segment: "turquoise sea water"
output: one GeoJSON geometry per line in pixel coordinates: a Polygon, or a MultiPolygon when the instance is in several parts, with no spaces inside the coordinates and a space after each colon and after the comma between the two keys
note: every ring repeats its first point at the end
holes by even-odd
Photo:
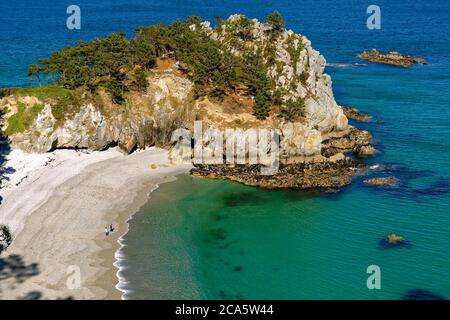
{"type": "Polygon", "coordinates": [[[26,85],[26,65],[77,39],[87,39],[118,30],[130,32],[137,26],[176,19],[195,14],[211,20],[217,15],[225,17],[238,11],[260,19],[275,8],[281,11],[289,28],[306,35],[329,62],[351,64],[346,67],[328,67],[326,71],[331,75],[336,99],[339,104],[354,106],[374,116],[374,121],[357,125],[372,132],[379,155],[368,160],[371,165],[380,164],[380,170],[371,172],[373,176],[394,175],[401,180],[400,188],[386,189],[366,186],[358,179],[339,194],[297,191],[268,191],[224,181],[211,181],[182,176],[175,182],[163,185],[153,193],[149,202],[130,222],[130,232],[124,237],[121,264],[122,289],[127,291],[126,298],[139,298],[358,299],[401,299],[413,290],[425,290],[441,297],[450,298],[450,41],[450,3],[446,1],[377,1],[382,13],[382,30],[372,31],[366,28],[366,8],[372,1],[224,1],[113,1],[77,1],[82,10],[82,30],[73,33],[65,28],[65,9],[71,2],[20,1],[1,4],[0,86],[26,85]],[[374,47],[382,51],[393,50],[427,58],[432,64],[405,69],[366,63],[357,59],[355,54],[374,47]],[[390,232],[405,236],[413,245],[408,248],[381,248],[378,241],[390,232]],[[373,263],[381,267],[381,290],[368,290],[366,268],[373,263]]]}

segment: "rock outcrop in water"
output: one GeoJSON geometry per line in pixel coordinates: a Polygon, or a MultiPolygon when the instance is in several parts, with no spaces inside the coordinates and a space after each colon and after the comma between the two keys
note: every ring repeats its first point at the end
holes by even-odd
{"type": "Polygon", "coordinates": [[[361,113],[358,109],[349,107],[341,106],[343,110],[345,116],[349,119],[351,119],[357,121],[366,122],[370,121],[371,116],[361,113]]]}
{"type": "Polygon", "coordinates": [[[391,234],[387,236],[380,241],[380,245],[387,248],[399,246],[400,247],[409,247],[412,245],[411,244],[408,240],[401,236],[395,234],[391,234]]]}
{"type": "Polygon", "coordinates": [[[422,58],[414,57],[408,55],[404,55],[397,52],[390,52],[386,54],[381,54],[377,49],[373,49],[368,52],[364,52],[358,55],[359,58],[373,62],[384,64],[386,64],[408,68],[415,64],[427,64],[426,60],[422,58]]]}
{"type": "Polygon", "coordinates": [[[281,188],[303,189],[341,187],[351,184],[351,177],[363,167],[362,164],[349,158],[344,158],[334,161],[329,161],[305,163],[297,163],[285,165],[281,165],[277,174],[270,176],[260,175],[261,165],[237,165],[233,166],[219,165],[198,165],[192,171],[193,176],[206,177],[216,179],[227,179],[248,185],[262,187],[270,189],[281,188]]]}
{"type": "Polygon", "coordinates": [[[396,178],[392,177],[379,177],[375,178],[372,178],[366,179],[363,181],[364,183],[369,185],[384,186],[394,187],[398,185],[398,181],[396,178]]]}
{"type": "MultiPolygon", "coordinates": [[[[221,100],[206,96],[198,96],[193,93],[194,83],[190,77],[189,67],[169,55],[158,58],[156,67],[147,77],[148,86],[145,93],[130,92],[125,103],[119,105],[114,103],[108,93],[100,90],[96,95],[85,94],[80,102],[62,117],[57,111],[62,107],[54,99],[26,93],[19,90],[0,100],[0,107],[4,112],[2,128],[7,131],[14,118],[30,114],[27,125],[9,135],[12,146],[32,152],[44,152],[57,148],[68,148],[102,150],[112,146],[118,146],[126,153],[155,144],[169,146],[172,132],[178,128],[192,129],[194,121],[202,121],[204,128],[221,128],[247,129],[271,128],[280,130],[281,166],[278,175],[260,178],[257,166],[198,165],[191,172],[196,175],[216,178],[221,177],[257,186],[305,188],[342,186],[351,182],[350,178],[361,165],[343,154],[352,150],[355,154],[366,155],[372,152],[370,133],[350,126],[342,108],[337,105],[333,95],[331,78],[324,71],[326,61],[320,53],[312,48],[310,41],[304,36],[285,29],[275,30],[272,24],[251,20],[246,27],[244,40],[239,26],[242,15],[233,15],[223,22],[220,28],[212,28],[207,21],[191,28],[201,28],[205,34],[238,57],[246,52],[254,52],[262,55],[268,78],[272,83],[280,101],[301,101],[304,108],[301,116],[286,120],[272,104],[269,116],[262,120],[254,116],[252,107],[256,98],[249,94],[247,88],[243,87],[227,93],[221,100]]],[[[246,141],[237,141],[238,146],[246,141]]]]}

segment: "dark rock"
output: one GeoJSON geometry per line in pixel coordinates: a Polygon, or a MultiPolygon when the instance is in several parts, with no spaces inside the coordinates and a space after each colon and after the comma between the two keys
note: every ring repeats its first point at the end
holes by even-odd
{"type": "Polygon", "coordinates": [[[358,170],[364,167],[361,163],[349,158],[345,158],[334,162],[328,161],[313,163],[304,163],[281,165],[277,174],[270,176],[260,175],[260,165],[237,165],[233,166],[221,165],[197,165],[191,170],[191,174],[195,176],[212,178],[217,179],[227,179],[249,185],[262,187],[271,189],[280,188],[306,189],[317,188],[325,188],[342,187],[351,183],[351,178],[358,170]]]}
{"type": "Polygon", "coordinates": [[[372,156],[376,153],[376,149],[373,146],[369,145],[364,145],[362,146],[358,146],[353,149],[353,153],[357,156],[363,157],[372,156]]]}
{"type": "Polygon", "coordinates": [[[373,49],[369,52],[364,52],[358,55],[359,58],[364,59],[369,61],[383,64],[387,64],[407,68],[411,67],[414,64],[428,64],[426,60],[422,58],[414,57],[408,55],[404,55],[397,52],[390,52],[386,54],[381,54],[377,49],[373,49]]]}
{"type": "Polygon", "coordinates": [[[352,151],[362,146],[367,146],[371,143],[372,138],[371,134],[367,131],[363,130],[353,127],[351,127],[348,132],[344,135],[336,137],[332,137],[327,139],[322,142],[322,147],[321,152],[323,156],[328,157],[332,156],[336,154],[345,152],[352,151]]]}
{"type": "Polygon", "coordinates": [[[366,179],[363,181],[365,184],[381,186],[387,186],[394,187],[398,185],[398,181],[396,178],[392,177],[379,177],[375,178],[372,178],[366,179]]]}
{"type": "Polygon", "coordinates": [[[368,115],[361,113],[358,109],[349,107],[342,106],[343,111],[345,116],[349,119],[350,119],[363,122],[367,122],[369,121],[371,117],[368,115]]]}
{"type": "Polygon", "coordinates": [[[410,290],[401,298],[404,300],[445,300],[447,299],[443,296],[436,294],[433,293],[427,290],[419,289],[413,289],[415,290],[410,290]]]}
{"type": "Polygon", "coordinates": [[[391,234],[387,236],[380,241],[380,246],[388,248],[393,247],[399,246],[404,247],[410,247],[411,245],[412,244],[403,237],[395,234],[391,234]]]}

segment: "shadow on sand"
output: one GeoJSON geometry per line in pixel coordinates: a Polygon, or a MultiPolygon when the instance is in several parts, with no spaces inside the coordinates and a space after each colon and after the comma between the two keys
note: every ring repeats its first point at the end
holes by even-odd
{"type": "MultiPolygon", "coordinates": [[[[26,264],[22,256],[13,254],[8,256],[0,257],[0,298],[2,295],[2,291],[10,290],[23,283],[27,280],[39,274],[40,272],[39,268],[37,263],[26,264]]],[[[16,298],[16,299],[21,300],[39,300],[44,298],[43,294],[38,291],[30,291],[24,295],[16,298]]],[[[58,299],[70,300],[74,297],[68,296],[69,297],[59,298],[58,299]]]]}
{"type": "Polygon", "coordinates": [[[22,256],[18,255],[8,255],[10,256],[0,257],[0,281],[4,281],[8,279],[12,279],[15,284],[22,283],[29,278],[35,276],[39,273],[39,269],[37,263],[27,264],[23,261],[22,256]]]}

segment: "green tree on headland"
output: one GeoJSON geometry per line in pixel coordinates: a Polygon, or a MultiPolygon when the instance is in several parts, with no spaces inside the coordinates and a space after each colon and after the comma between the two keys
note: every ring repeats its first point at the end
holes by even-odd
{"type": "Polygon", "coordinates": [[[40,69],[38,65],[36,64],[31,64],[28,68],[27,76],[28,76],[30,80],[35,81],[37,80],[39,83],[39,85],[41,85],[40,80],[40,69]]]}
{"type": "MultiPolygon", "coordinates": [[[[100,87],[106,88],[112,95],[114,101],[120,102],[128,88],[125,82],[130,71],[137,67],[145,69],[151,68],[154,64],[156,58],[155,49],[151,44],[127,39],[124,33],[114,33],[104,38],[98,38],[88,42],[79,42],[77,46],[68,46],[52,54],[50,58],[40,60],[39,72],[56,76],[58,82],[67,89],[74,89],[83,86],[92,91],[100,87]]],[[[33,67],[34,75],[37,68],[33,67]]]]}
{"type": "Polygon", "coordinates": [[[292,121],[304,115],[305,109],[305,103],[304,99],[300,98],[296,98],[298,99],[290,99],[285,102],[281,109],[281,112],[285,119],[288,120],[292,121]]]}
{"type": "MultiPolygon", "coordinates": [[[[254,114],[262,120],[268,116],[272,105],[280,102],[280,92],[275,91],[275,86],[268,77],[268,64],[274,61],[267,59],[267,53],[255,52],[242,46],[242,54],[238,55],[233,53],[228,45],[214,39],[204,29],[198,16],[191,16],[184,21],[176,21],[169,25],[161,24],[137,28],[133,38],[127,39],[124,33],[113,33],[103,38],[97,38],[87,42],[81,40],[76,46],[68,46],[54,53],[48,58],[40,60],[38,65],[30,65],[29,76],[39,80],[41,74],[47,74],[63,87],[69,89],[80,89],[94,92],[100,88],[109,92],[113,100],[117,103],[123,102],[125,93],[132,90],[146,92],[148,71],[156,65],[157,58],[172,58],[180,62],[184,70],[194,84],[194,89],[197,96],[206,95],[220,99],[228,94],[236,92],[236,88],[248,87],[248,93],[254,97],[254,114]]],[[[219,31],[224,23],[232,36],[244,42],[252,40],[253,21],[243,16],[236,20],[216,21],[219,31]]],[[[285,23],[277,11],[267,17],[266,22],[271,24],[274,30],[282,30],[285,23]]],[[[271,56],[275,55],[272,49],[271,56]]]]}
{"type": "Polygon", "coordinates": [[[285,28],[285,22],[282,17],[279,11],[275,11],[273,12],[267,16],[265,22],[271,25],[272,25],[273,29],[277,31],[280,31],[285,28]]]}

